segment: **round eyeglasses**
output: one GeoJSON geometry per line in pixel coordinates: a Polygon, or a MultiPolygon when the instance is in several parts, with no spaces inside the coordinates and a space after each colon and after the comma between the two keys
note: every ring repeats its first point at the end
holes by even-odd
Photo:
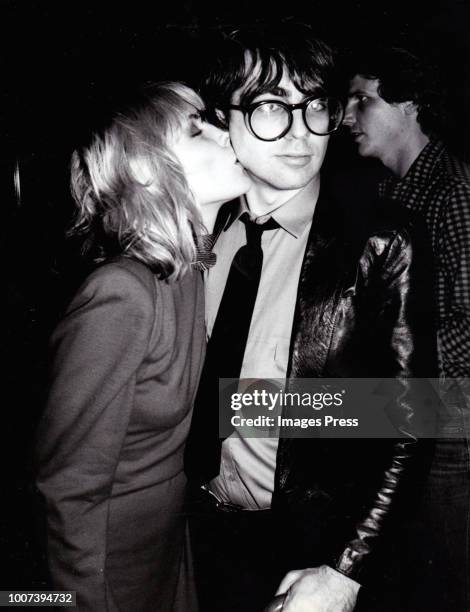
{"type": "Polygon", "coordinates": [[[308,130],[315,135],[326,136],[336,131],[341,124],[344,113],[343,105],[338,99],[331,97],[315,98],[311,97],[298,104],[290,104],[276,100],[264,100],[245,105],[229,105],[230,109],[239,110],[244,113],[245,122],[255,137],[264,141],[275,141],[284,137],[292,127],[293,119],[293,111],[298,109],[302,110],[303,120],[308,130]]]}

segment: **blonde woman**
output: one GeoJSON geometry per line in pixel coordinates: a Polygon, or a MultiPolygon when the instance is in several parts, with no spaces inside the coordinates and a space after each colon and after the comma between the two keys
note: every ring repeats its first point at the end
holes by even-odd
{"type": "Polygon", "coordinates": [[[225,133],[202,120],[203,103],[193,91],[177,82],[156,85],[139,103],[116,115],[103,130],[94,133],[88,145],[72,155],[71,186],[79,212],[72,233],[83,235],[85,252],[98,264],[77,292],[51,339],[54,353],[49,398],[38,433],[39,487],[46,501],[49,563],[54,590],[76,590],[79,611],[190,611],[195,609],[182,508],[185,485],[182,457],[205,349],[202,277],[196,262],[195,237],[203,231],[210,232],[221,203],[245,193],[251,183],[237,162],[225,133]]]}

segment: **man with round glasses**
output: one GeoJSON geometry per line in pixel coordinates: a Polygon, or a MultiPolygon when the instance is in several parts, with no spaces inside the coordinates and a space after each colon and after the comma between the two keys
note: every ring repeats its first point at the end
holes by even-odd
{"type": "Polygon", "coordinates": [[[340,99],[312,96],[307,98],[303,102],[296,104],[289,104],[282,101],[269,99],[257,101],[247,105],[230,104],[228,108],[243,111],[245,119],[253,135],[259,139],[267,142],[281,139],[290,131],[293,121],[293,111],[298,109],[302,110],[302,118],[307,129],[313,134],[320,136],[326,136],[336,130],[341,121],[343,113],[343,108],[340,99]]]}
{"type": "MultiPolygon", "coordinates": [[[[409,231],[403,222],[398,225],[385,220],[365,222],[360,231],[352,232],[341,222],[336,205],[319,179],[330,135],[340,126],[343,116],[331,50],[304,25],[242,29],[225,40],[202,90],[209,109],[215,109],[215,118],[227,127],[237,159],[251,178],[253,186],[245,199],[228,204],[216,222],[215,264],[206,274],[206,314],[208,349],[186,454],[186,470],[193,487],[190,520],[201,609],[205,612],[259,612],[275,597],[267,609],[288,612],[341,612],[382,610],[386,587],[376,579],[386,572],[385,560],[390,556],[382,531],[392,529],[402,483],[416,454],[416,439],[408,431],[402,440],[287,439],[282,436],[271,438],[244,438],[236,428],[222,443],[217,431],[217,378],[278,379],[356,377],[405,377],[417,375],[416,363],[428,374],[435,351],[426,328],[426,291],[417,292],[413,280],[416,265],[409,231]],[[374,594],[357,596],[361,585],[374,587],[378,598],[374,608],[374,594]]],[[[413,418],[405,384],[394,401],[396,412],[406,423],[413,418]]],[[[401,605],[386,610],[404,611],[401,605]]]]}

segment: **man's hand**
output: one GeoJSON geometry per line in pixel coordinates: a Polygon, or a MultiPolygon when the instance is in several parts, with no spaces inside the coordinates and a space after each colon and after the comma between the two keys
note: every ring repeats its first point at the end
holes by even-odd
{"type": "Polygon", "coordinates": [[[355,606],[360,585],[356,582],[326,565],[320,567],[291,571],[285,576],[278,588],[276,595],[286,594],[282,612],[352,612],[355,606]]]}

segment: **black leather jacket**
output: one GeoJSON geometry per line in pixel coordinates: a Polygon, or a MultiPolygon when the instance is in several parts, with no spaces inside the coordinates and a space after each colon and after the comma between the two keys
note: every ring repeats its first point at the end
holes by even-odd
{"type": "Polygon", "coordinates": [[[407,218],[397,218],[398,212],[378,214],[376,219],[340,226],[332,204],[322,192],[318,202],[300,277],[288,372],[289,378],[308,377],[397,377],[396,412],[401,417],[402,431],[408,436],[399,440],[327,439],[280,439],[272,507],[291,518],[291,523],[301,525],[303,544],[308,547],[309,534],[315,532],[315,548],[322,539],[326,547],[317,554],[346,575],[361,581],[360,570],[368,559],[380,534],[389,521],[392,509],[399,506],[399,499],[407,473],[412,472],[419,444],[408,426],[417,407],[409,398],[409,377],[435,376],[436,360],[432,315],[433,307],[430,264],[426,248],[422,245],[421,227],[417,232],[407,218]]]}

